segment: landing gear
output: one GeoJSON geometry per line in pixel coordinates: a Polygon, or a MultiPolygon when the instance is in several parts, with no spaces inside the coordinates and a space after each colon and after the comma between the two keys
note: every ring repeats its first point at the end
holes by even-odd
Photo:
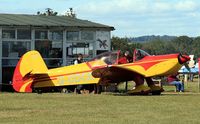
{"type": "Polygon", "coordinates": [[[87,85],[81,85],[81,88],[77,87],[74,88],[74,93],[79,94],[101,94],[102,90],[102,86],[97,84],[89,84],[87,85]]]}
{"type": "Polygon", "coordinates": [[[42,92],[43,94],[42,89],[36,88],[38,89],[34,89],[34,93],[35,92],[38,94],[42,94],[42,92]]]}
{"type": "Polygon", "coordinates": [[[142,84],[143,85],[140,85],[136,87],[134,87],[136,88],[127,92],[129,95],[148,95],[151,91],[152,90],[148,87],[142,84]]]}
{"type": "Polygon", "coordinates": [[[161,92],[159,91],[152,91],[152,95],[161,95],[161,92]]]}
{"type": "Polygon", "coordinates": [[[163,88],[159,86],[152,85],[150,86],[152,95],[161,95],[161,91],[162,92],[165,90],[163,88]]]}
{"type": "Polygon", "coordinates": [[[102,90],[102,86],[98,84],[95,84],[94,87],[94,93],[97,94],[101,94],[102,90]]]}

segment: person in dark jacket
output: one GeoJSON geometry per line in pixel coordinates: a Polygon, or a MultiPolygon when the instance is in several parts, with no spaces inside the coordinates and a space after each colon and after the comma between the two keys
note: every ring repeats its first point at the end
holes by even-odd
{"type": "MultiPolygon", "coordinates": [[[[83,55],[82,54],[78,54],[78,56],[76,60],[74,62],[75,66],[77,64],[79,64],[83,62],[83,55]]],[[[81,94],[81,90],[83,89],[83,85],[77,85],[76,89],[76,93],[79,94],[81,94]]]]}
{"type": "Polygon", "coordinates": [[[79,64],[83,62],[83,55],[82,54],[78,54],[78,56],[76,60],[75,59],[74,64],[79,64]]]}

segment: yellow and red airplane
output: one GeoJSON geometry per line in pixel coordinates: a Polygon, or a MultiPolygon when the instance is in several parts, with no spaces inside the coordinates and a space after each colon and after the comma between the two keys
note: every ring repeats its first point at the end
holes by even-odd
{"type": "Polygon", "coordinates": [[[56,68],[52,69],[48,69],[46,65],[39,52],[34,50],[26,53],[21,57],[16,67],[14,72],[12,84],[15,91],[20,92],[32,92],[33,90],[40,89],[59,87],[64,87],[82,85],[94,85],[92,84],[102,85],[110,83],[117,83],[131,80],[135,81],[136,85],[135,89],[128,92],[132,93],[157,92],[162,92],[163,90],[161,87],[155,86],[151,78],[157,76],[164,76],[175,73],[181,68],[183,64],[187,62],[190,58],[186,55],[176,54],[172,54],[152,56],[144,51],[139,49],[135,49],[133,55],[132,62],[128,63],[124,63],[119,64],[119,59],[120,51],[112,52],[107,52],[99,55],[90,61],[79,64],[56,68]],[[144,86],[144,79],[146,79],[148,86],[144,86]]]}

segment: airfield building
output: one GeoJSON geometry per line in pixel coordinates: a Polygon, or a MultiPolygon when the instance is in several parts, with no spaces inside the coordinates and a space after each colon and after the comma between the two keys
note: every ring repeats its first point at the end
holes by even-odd
{"type": "Polygon", "coordinates": [[[13,72],[16,65],[21,56],[26,52],[30,50],[38,50],[41,54],[45,62],[49,68],[53,68],[72,64],[78,53],[82,53],[84,56],[85,61],[86,61],[103,52],[111,50],[111,31],[114,30],[114,27],[101,24],[89,21],[66,16],[55,16],[33,15],[11,14],[0,14],[0,77],[0,86],[2,90],[5,90],[3,84],[7,84],[11,83],[12,79],[13,72]]]}

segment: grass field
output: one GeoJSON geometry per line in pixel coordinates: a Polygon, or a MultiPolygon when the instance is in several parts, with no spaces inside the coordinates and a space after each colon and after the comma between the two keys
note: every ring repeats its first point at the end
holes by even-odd
{"type": "MultiPolygon", "coordinates": [[[[174,87],[164,87],[168,90],[159,96],[128,96],[121,94],[108,94],[94,95],[90,94],[80,95],[73,94],[55,93],[45,93],[41,94],[31,93],[0,93],[0,123],[13,124],[20,124],[24,123],[29,124],[47,124],[52,123],[75,124],[141,124],[200,124],[199,114],[200,116],[200,93],[196,92],[175,93],[172,91],[174,87]]],[[[186,90],[190,90],[196,87],[196,83],[192,84],[191,82],[186,90]]]]}

